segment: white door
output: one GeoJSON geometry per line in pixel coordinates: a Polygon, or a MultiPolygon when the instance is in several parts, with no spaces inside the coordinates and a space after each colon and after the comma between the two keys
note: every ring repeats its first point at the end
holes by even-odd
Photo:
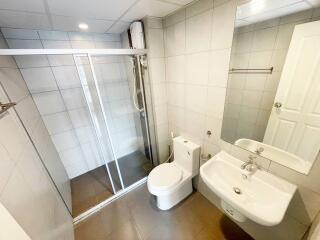
{"type": "Polygon", "coordinates": [[[320,21],[297,25],[294,30],[287,56],[276,95],[275,99],[275,103],[280,103],[281,107],[273,107],[269,120],[263,142],[285,150],[298,156],[312,163],[320,148],[320,21]]]}

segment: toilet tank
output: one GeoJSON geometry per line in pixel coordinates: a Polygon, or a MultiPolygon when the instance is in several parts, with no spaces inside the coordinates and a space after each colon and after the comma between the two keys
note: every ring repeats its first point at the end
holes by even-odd
{"type": "Polygon", "coordinates": [[[175,163],[187,171],[192,173],[192,177],[198,175],[199,171],[200,148],[200,146],[188,140],[181,137],[177,137],[173,139],[174,161],[175,163]]]}

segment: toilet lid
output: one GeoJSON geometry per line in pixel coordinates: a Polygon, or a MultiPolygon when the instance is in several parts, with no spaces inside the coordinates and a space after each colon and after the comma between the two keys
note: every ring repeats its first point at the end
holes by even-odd
{"type": "Polygon", "coordinates": [[[171,163],[165,163],[158,166],[154,169],[153,169],[149,175],[149,184],[151,184],[153,188],[158,188],[156,189],[163,190],[172,187],[179,183],[182,177],[182,170],[178,167],[175,165],[171,163]]]}

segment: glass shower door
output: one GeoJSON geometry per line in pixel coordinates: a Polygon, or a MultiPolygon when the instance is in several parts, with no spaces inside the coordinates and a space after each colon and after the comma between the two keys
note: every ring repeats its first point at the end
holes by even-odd
{"type": "Polygon", "coordinates": [[[152,152],[150,142],[149,129],[144,94],[143,83],[142,83],[140,66],[137,57],[119,56],[94,55],[88,58],[91,62],[96,80],[96,87],[95,91],[99,92],[100,98],[100,104],[103,109],[109,140],[113,145],[114,160],[107,162],[112,176],[115,171],[121,174],[120,179],[113,179],[118,184],[123,184],[124,187],[128,187],[148,175],[153,166],[152,161],[152,152]]]}
{"type": "Polygon", "coordinates": [[[109,131],[109,126],[107,121],[106,114],[101,98],[101,94],[100,90],[97,86],[97,80],[93,69],[90,64],[90,58],[85,54],[83,55],[74,55],[74,58],[85,98],[90,114],[90,116],[94,129],[96,135],[98,140],[98,148],[100,151],[103,159],[105,163],[106,169],[111,182],[114,194],[120,190],[124,188],[123,182],[121,176],[120,170],[117,162],[114,145],[110,137],[109,131]],[[110,169],[110,164],[114,162],[115,168],[110,169]]]}

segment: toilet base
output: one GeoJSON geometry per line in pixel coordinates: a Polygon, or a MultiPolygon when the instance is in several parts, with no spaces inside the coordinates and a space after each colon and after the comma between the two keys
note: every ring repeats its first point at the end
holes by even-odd
{"type": "Polygon", "coordinates": [[[181,185],[181,187],[172,193],[167,195],[156,196],[157,198],[157,207],[161,210],[168,210],[177,204],[191,194],[193,190],[192,185],[192,179],[190,179],[185,182],[185,183],[181,185]]]}

